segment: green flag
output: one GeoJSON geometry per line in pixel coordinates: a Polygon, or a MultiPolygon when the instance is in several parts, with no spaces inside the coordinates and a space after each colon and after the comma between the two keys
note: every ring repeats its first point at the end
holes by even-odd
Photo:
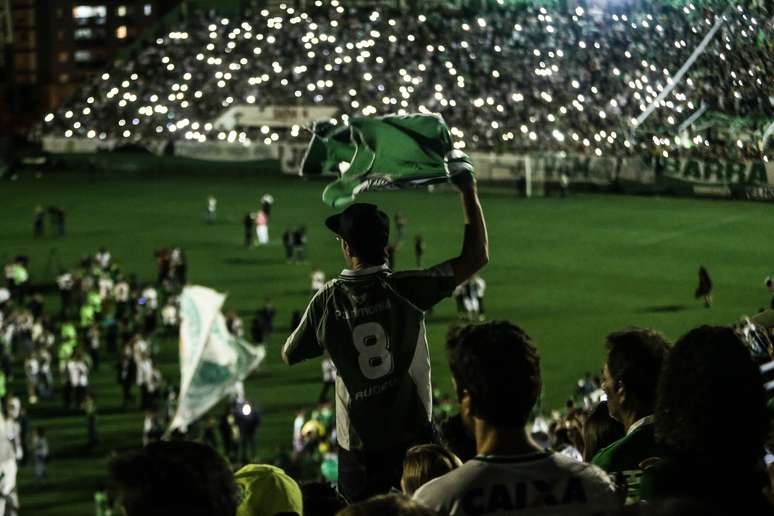
{"type": "Polygon", "coordinates": [[[180,355],[181,380],[177,411],[169,429],[183,428],[201,416],[232,390],[236,383],[245,379],[265,358],[265,347],[253,346],[228,332],[224,316],[220,311],[226,296],[208,288],[197,286],[185,287],[181,296],[180,355]]]}
{"type": "Polygon", "coordinates": [[[301,175],[337,174],[339,178],[327,186],[323,193],[323,202],[337,208],[352,202],[358,193],[370,190],[396,189],[411,186],[421,186],[449,181],[449,176],[464,171],[473,172],[467,156],[458,151],[459,156],[450,154],[453,150],[452,139],[448,128],[439,115],[425,114],[391,115],[374,118],[352,118],[347,125],[340,126],[325,122],[319,122],[314,125],[313,136],[301,165],[301,175]],[[459,167],[460,162],[465,162],[468,166],[459,167]]]}

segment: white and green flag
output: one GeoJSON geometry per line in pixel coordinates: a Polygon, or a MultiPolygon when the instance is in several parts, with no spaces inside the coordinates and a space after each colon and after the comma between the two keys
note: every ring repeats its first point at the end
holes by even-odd
{"type": "Polygon", "coordinates": [[[177,411],[169,429],[184,428],[204,414],[233,389],[236,383],[245,379],[265,358],[265,349],[261,346],[254,346],[228,332],[225,319],[220,310],[227,297],[211,289],[199,286],[185,287],[181,296],[180,355],[181,380],[177,411]]]}

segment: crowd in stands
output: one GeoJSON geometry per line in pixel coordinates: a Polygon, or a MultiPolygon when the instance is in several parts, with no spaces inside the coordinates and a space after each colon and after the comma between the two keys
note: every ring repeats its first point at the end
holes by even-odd
{"type": "Polygon", "coordinates": [[[284,4],[273,10],[248,7],[239,19],[228,19],[211,12],[193,10],[130,59],[119,62],[90,82],[73,99],[45,117],[41,134],[161,147],[172,141],[220,141],[267,144],[307,137],[297,125],[287,133],[269,126],[222,128],[214,122],[231,105],[332,106],[340,113],[333,122],[345,122],[349,116],[426,111],[441,113],[450,125],[458,146],[471,150],[520,151],[570,151],[599,156],[638,153],[667,156],[681,154],[730,159],[768,159],[771,146],[762,140],[774,107],[774,86],[771,79],[774,18],[767,2],[730,4],[707,2],[641,2],[590,8],[548,9],[537,3],[503,2],[480,10],[437,5],[409,12],[383,6],[375,8],[318,0],[302,11],[284,4]],[[721,26],[683,77],[672,80],[716,23],[721,26]],[[641,125],[635,121],[673,81],[675,87],[641,125]],[[681,133],[678,128],[692,115],[701,113],[692,130],[681,133]]]}
{"type": "Polygon", "coordinates": [[[128,516],[186,510],[186,514],[295,515],[385,515],[564,514],[649,515],[688,514],[717,515],[774,513],[770,475],[769,414],[759,363],[770,360],[771,344],[766,359],[755,358],[745,340],[735,328],[704,326],[693,329],[672,344],[657,331],[633,327],[608,335],[602,377],[587,375],[578,382],[577,391],[561,415],[535,417],[541,389],[539,349],[526,332],[511,323],[499,321],[452,329],[447,339],[447,356],[454,377],[459,414],[438,414],[438,441],[419,444],[406,451],[399,490],[361,500],[344,500],[331,485],[337,476],[333,465],[300,465],[300,460],[313,461],[314,455],[335,457],[331,406],[325,401],[309,415],[299,411],[294,424],[294,458],[273,465],[249,464],[236,472],[211,448],[194,442],[158,442],[113,461],[109,472],[128,516]]]}

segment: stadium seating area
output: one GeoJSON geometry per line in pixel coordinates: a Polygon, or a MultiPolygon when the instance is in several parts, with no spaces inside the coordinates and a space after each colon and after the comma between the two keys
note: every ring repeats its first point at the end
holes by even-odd
{"type": "Polygon", "coordinates": [[[299,126],[285,134],[268,127],[222,131],[211,122],[228,107],[238,105],[335,105],[341,117],[422,111],[440,112],[452,127],[459,146],[475,150],[515,151],[534,150],[578,151],[590,154],[673,153],[768,160],[763,136],[774,108],[774,84],[770,79],[773,18],[761,7],[717,7],[651,2],[635,8],[620,6],[603,11],[579,8],[563,13],[536,6],[501,6],[480,13],[448,8],[409,13],[395,10],[345,7],[340,1],[318,2],[305,13],[283,5],[278,11],[254,10],[237,20],[199,11],[190,13],[131,59],[115,64],[54,113],[47,114],[41,134],[149,145],[177,140],[273,143],[299,136],[299,126]],[[716,24],[720,28],[672,90],[640,126],[636,121],[666,87],[716,24]],[[692,130],[679,135],[678,127],[706,106],[692,130]]]}

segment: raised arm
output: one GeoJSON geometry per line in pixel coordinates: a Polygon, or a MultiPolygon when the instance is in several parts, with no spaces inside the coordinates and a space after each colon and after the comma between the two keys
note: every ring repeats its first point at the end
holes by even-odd
{"type": "Polygon", "coordinates": [[[460,255],[451,261],[455,282],[459,285],[487,264],[489,260],[488,239],[486,226],[481,205],[478,197],[475,177],[469,172],[462,172],[452,176],[452,181],[458,188],[460,192],[465,224],[462,248],[460,255]]]}

